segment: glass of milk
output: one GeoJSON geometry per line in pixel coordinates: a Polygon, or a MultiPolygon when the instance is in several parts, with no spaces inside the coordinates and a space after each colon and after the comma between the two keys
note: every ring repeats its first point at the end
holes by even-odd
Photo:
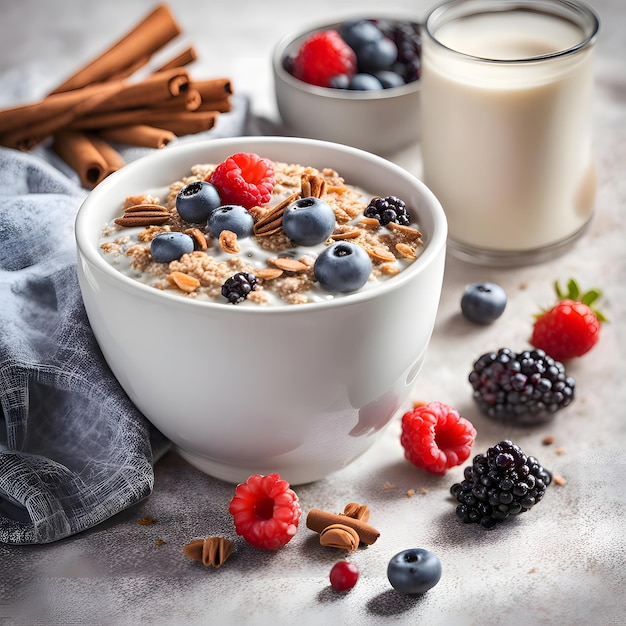
{"type": "Polygon", "coordinates": [[[591,142],[592,55],[599,24],[596,14],[579,0],[453,0],[435,8],[424,23],[421,79],[423,180],[441,201],[449,222],[449,249],[458,257],[481,264],[514,266],[543,261],[565,251],[586,229],[592,217],[595,194],[595,174],[591,142]]]}

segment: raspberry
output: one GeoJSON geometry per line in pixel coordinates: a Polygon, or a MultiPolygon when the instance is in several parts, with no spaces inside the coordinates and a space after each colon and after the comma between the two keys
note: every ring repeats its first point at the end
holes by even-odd
{"type": "Polygon", "coordinates": [[[569,405],[575,397],[575,380],[571,377],[567,376],[564,365],[547,355],[541,350],[523,351],[518,354],[507,348],[502,348],[495,352],[485,353],[476,360],[470,373],[468,379],[473,389],[473,397],[482,413],[488,417],[497,421],[517,425],[538,424],[548,421],[559,410],[569,405]]]}
{"type": "Polygon", "coordinates": [[[288,482],[280,478],[277,473],[265,475],[254,475],[249,477],[246,482],[238,485],[229,506],[229,511],[233,516],[236,532],[252,545],[265,550],[275,550],[287,544],[296,533],[301,513],[301,509],[297,495],[290,487],[288,482]]]}
{"type": "Polygon", "coordinates": [[[314,33],[302,43],[293,62],[293,76],[307,83],[323,87],[330,87],[330,81],[334,76],[341,75],[353,76],[357,68],[356,54],[352,49],[342,38],[336,30],[328,30],[314,33]]]}
{"type": "Polygon", "coordinates": [[[535,457],[525,455],[519,447],[507,439],[487,449],[486,454],[479,454],[474,457],[472,465],[465,468],[463,481],[452,485],[450,491],[457,501],[456,516],[465,523],[476,523],[486,529],[491,529],[498,523],[510,517],[528,511],[542,499],[548,486],[552,480],[551,473],[542,467],[535,457]]]}
{"type": "Polygon", "coordinates": [[[275,181],[275,176],[273,166],[269,160],[252,153],[237,153],[232,155],[219,164],[207,180],[218,189],[223,205],[233,204],[242,206],[249,209],[255,206],[262,206],[270,201],[275,181]]]}
{"type": "Polygon", "coordinates": [[[549,310],[539,315],[535,322],[531,339],[532,345],[543,350],[555,359],[560,361],[582,356],[594,347],[598,341],[601,323],[607,320],[601,313],[591,307],[600,294],[598,290],[591,290],[582,295],[575,280],[569,280],[567,293],[562,292],[559,285],[555,282],[555,290],[560,301],[549,310]]]}
{"type": "Polygon", "coordinates": [[[469,457],[476,433],[475,429],[469,421],[459,415],[457,410],[441,402],[432,402],[415,408],[411,411],[405,413],[402,418],[402,426],[401,443],[405,450],[405,457],[416,466],[434,474],[443,475],[449,469],[462,463],[469,457]]]}

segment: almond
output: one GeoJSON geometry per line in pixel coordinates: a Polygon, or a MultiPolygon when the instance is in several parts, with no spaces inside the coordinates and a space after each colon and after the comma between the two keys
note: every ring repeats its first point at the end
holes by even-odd
{"type": "Polygon", "coordinates": [[[422,236],[421,232],[415,228],[395,223],[396,222],[391,222],[387,224],[387,228],[398,231],[411,238],[416,239],[420,239],[422,236]]]}
{"type": "Polygon", "coordinates": [[[409,245],[405,243],[397,243],[395,247],[398,253],[403,257],[407,259],[412,259],[412,260],[416,259],[416,254],[414,249],[409,245]]]}
{"type": "Polygon", "coordinates": [[[199,280],[182,272],[178,271],[174,271],[168,275],[168,279],[180,289],[185,292],[190,293],[196,290],[201,284],[199,280]]]}
{"type": "Polygon", "coordinates": [[[254,274],[257,278],[265,280],[271,280],[277,278],[283,274],[283,270],[276,268],[260,268],[262,269],[255,270],[254,274]]]}
{"type": "Polygon", "coordinates": [[[303,271],[308,269],[308,266],[300,261],[293,259],[285,257],[277,257],[268,259],[268,263],[270,263],[276,267],[282,270],[293,272],[298,272],[303,271]]]}
{"type": "Polygon", "coordinates": [[[368,246],[366,250],[372,259],[382,262],[392,262],[396,260],[394,254],[386,248],[379,246],[368,246]]]}

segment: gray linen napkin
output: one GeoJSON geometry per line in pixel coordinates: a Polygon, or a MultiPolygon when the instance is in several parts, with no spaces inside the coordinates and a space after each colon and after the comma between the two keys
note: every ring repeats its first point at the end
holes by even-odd
{"type": "MultiPolygon", "coordinates": [[[[135,408],[110,372],[94,339],[83,306],[75,270],[76,256],[73,229],[76,212],[88,191],[80,186],[78,176],[45,145],[28,154],[0,147],[0,542],[15,544],[48,543],[88,529],[149,495],[153,487],[153,463],[167,450],[169,443],[135,408]]],[[[177,140],[169,145],[213,137],[260,133],[261,127],[250,119],[247,98],[233,97],[233,112],[221,115],[214,130],[177,140]]],[[[127,163],[147,153],[149,149],[119,148],[127,163]]]]}

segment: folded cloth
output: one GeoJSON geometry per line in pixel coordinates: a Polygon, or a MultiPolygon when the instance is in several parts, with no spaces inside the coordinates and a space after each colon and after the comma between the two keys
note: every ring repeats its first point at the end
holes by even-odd
{"type": "MultiPolygon", "coordinates": [[[[15,544],[49,543],[92,527],[151,494],[154,482],[153,463],[167,450],[169,443],[136,409],[112,375],[94,339],[84,310],[76,274],[76,256],[73,229],[76,212],[88,191],[80,186],[78,176],[46,146],[40,146],[31,154],[0,147],[0,542],[15,544]]],[[[248,101],[243,97],[233,97],[233,111],[221,115],[214,130],[177,140],[170,144],[222,136],[256,134],[248,114],[248,101]]],[[[149,149],[120,148],[126,163],[147,153],[149,149]]]]}

